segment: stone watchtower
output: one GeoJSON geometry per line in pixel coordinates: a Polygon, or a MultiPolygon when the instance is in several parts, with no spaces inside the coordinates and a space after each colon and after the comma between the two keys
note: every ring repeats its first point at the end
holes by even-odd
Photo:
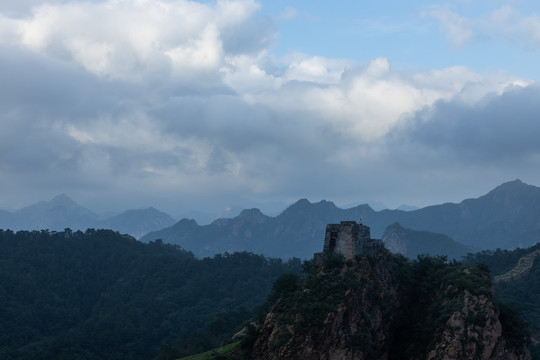
{"type": "Polygon", "coordinates": [[[370,228],[362,224],[362,222],[358,223],[354,221],[341,221],[340,224],[328,224],[326,228],[325,240],[324,244],[323,253],[316,254],[316,257],[326,253],[335,253],[342,254],[347,259],[352,259],[357,255],[373,255],[380,251],[383,247],[382,240],[370,239],[370,228]]]}

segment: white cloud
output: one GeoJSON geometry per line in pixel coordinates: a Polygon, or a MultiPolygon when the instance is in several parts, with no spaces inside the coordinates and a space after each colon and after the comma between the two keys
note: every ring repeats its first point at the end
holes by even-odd
{"type": "Polygon", "coordinates": [[[306,112],[316,121],[321,121],[320,126],[328,127],[341,136],[367,143],[372,143],[378,141],[403,121],[403,117],[441,100],[459,99],[464,102],[475,103],[489,93],[502,93],[507,86],[528,84],[527,82],[501,74],[490,76],[482,76],[464,67],[452,67],[441,70],[410,74],[392,71],[388,58],[377,58],[364,67],[347,70],[346,63],[341,63],[321,58],[306,58],[292,63],[284,74],[280,87],[276,87],[274,91],[251,95],[249,99],[252,104],[261,103],[284,112],[306,112]],[[296,85],[295,81],[304,81],[296,85]]]}
{"type": "Polygon", "coordinates": [[[441,29],[446,35],[447,40],[456,48],[462,47],[472,38],[473,34],[471,23],[467,18],[463,17],[447,8],[447,7],[434,6],[429,11],[425,12],[425,15],[433,17],[439,20],[440,22],[441,29]]]}
{"type": "Polygon", "coordinates": [[[525,16],[509,5],[503,7],[493,11],[484,23],[484,28],[487,35],[492,38],[509,41],[520,44],[526,48],[540,50],[540,16],[534,14],[525,16]]]}
{"type": "Polygon", "coordinates": [[[248,54],[226,57],[225,61],[227,65],[221,68],[224,83],[229,86],[240,94],[243,94],[245,99],[249,100],[251,94],[277,90],[282,86],[285,80],[267,71],[268,63],[272,61],[267,51],[263,51],[254,56],[248,54]]]}
{"type": "Polygon", "coordinates": [[[293,7],[287,6],[280,15],[280,18],[284,20],[290,20],[298,16],[298,11],[293,7]]]}
{"type": "Polygon", "coordinates": [[[346,60],[332,59],[317,56],[311,57],[307,57],[298,53],[291,61],[283,77],[287,81],[300,81],[311,82],[319,84],[337,84],[341,79],[341,77],[346,69],[354,65],[354,63],[346,60]]]}
{"type": "Polygon", "coordinates": [[[524,29],[525,33],[530,38],[532,43],[534,43],[537,48],[540,47],[540,17],[538,16],[531,16],[524,19],[523,20],[522,25],[524,29]]]}
{"type": "MultiPolygon", "coordinates": [[[[408,72],[393,69],[388,58],[380,57],[359,66],[355,61],[294,53],[279,59],[271,55],[270,46],[275,29],[258,15],[259,5],[254,1],[235,0],[200,3],[182,0],[105,0],[100,2],[65,2],[34,6],[34,11],[23,16],[4,15],[0,21],[0,78],[4,81],[0,91],[0,120],[3,126],[0,136],[0,169],[6,176],[0,183],[6,189],[13,183],[36,189],[47,186],[67,192],[66,187],[86,189],[89,183],[108,189],[109,193],[158,193],[165,198],[190,194],[204,194],[209,197],[229,191],[236,195],[288,193],[297,196],[322,188],[337,188],[345,194],[361,186],[351,181],[368,181],[364,174],[375,172],[386,179],[403,166],[392,160],[397,154],[402,162],[420,155],[440,160],[438,149],[427,146],[405,153],[389,138],[407,136],[425,141],[431,127],[421,127],[445,119],[442,104],[453,104],[452,109],[470,110],[486,102],[492,104],[514,88],[529,86],[529,81],[502,74],[479,74],[461,65],[435,70],[408,72]]],[[[436,15],[463,29],[468,29],[458,16],[443,12],[436,15]]],[[[470,38],[458,29],[453,34],[455,43],[463,44],[470,38]]],[[[534,20],[526,27],[534,34],[534,20]]],[[[528,122],[527,129],[536,129],[528,122]]]]}
{"type": "MultiPolygon", "coordinates": [[[[225,55],[222,33],[239,26],[252,17],[260,6],[253,0],[220,0],[213,6],[185,0],[164,1],[144,0],[134,2],[129,0],[110,0],[99,2],[70,2],[58,4],[45,4],[34,7],[32,15],[22,18],[7,18],[8,23],[0,28],[0,41],[7,43],[17,43],[28,48],[55,58],[76,62],[94,74],[111,78],[119,78],[125,80],[140,80],[145,77],[163,71],[163,67],[172,67],[174,75],[181,75],[185,72],[197,71],[204,72],[217,72],[221,66],[225,55]]],[[[248,35],[255,38],[266,34],[253,33],[248,35]]]]}
{"type": "Polygon", "coordinates": [[[472,40],[481,40],[504,41],[518,44],[527,50],[536,50],[540,49],[540,15],[533,13],[528,13],[526,16],[515,7],[510,5],[506,5],[497,9],[474,16],[461,16],[458,11],[453,11],[447,6],[433,6],[428,10],[421,13],[425,16],[436,18],[439,22],[441,31],[445,33],[447,40],[456,48],[462,47],[472,40]]]}
{"type": "Polygon", "coordinates": [[[221,66],[223,57],[223,47],[219,35],[219,31],[215,25],[207,25],[198,37],[186,45],[178,46],[165,52],[165,54],[171,59],[175,73],[182,74],[186,72],[199,71],[211,71],[217,69],[221,66]]]}

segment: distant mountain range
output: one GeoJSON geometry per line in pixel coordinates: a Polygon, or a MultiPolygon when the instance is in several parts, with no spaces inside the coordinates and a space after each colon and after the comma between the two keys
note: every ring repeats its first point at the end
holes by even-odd
{"type": "Polygon", "coordinates": [[[126,211],[119,215],[100,220],[98,215],[86,208],[79,205],[66,195],[61,194],[48,201],[43,201],[13,212],[0,210],[0,228],[15,230],[39,230],[46,229],[60,231],[69,228],[73,230],[85,230],[89,228],[106,228],[129,234],[137,238],[141,237],[149,232],[154,231],[173,225],[176,221],[167,214],[152,208],[126,211]]]}
{"type": "MultiPolygon", "coordinates": [[[[211,256],[217,253],[245,250],[270,256],[286,258],[293,257],[308,258],[322,249],[326,224],[347,220],[356,220],[363,219],[363,223],[371,227],[372,238],[381,238],[387,227],[397,222],[408,230],[423,231],[446,235],[444,239],[437,235],[441,243],[452,244],[452,250],[442,247],[444,253],[459,248],[463,251],[470,248],[486,249],[526,247],[534,244],[540,240],[540,188],[515,180],[501,185],[479,198],[464,200],[458,204],[452,203],[431,206],[412,211],[392,210],[375,211],[367,205],[361,205],[348,209],[339,209],[334,203],[324,200],[317,203],[311,203],[305,199],[300,200],[275,217],[266,216],[257,209],[244,210],[237,217],[230,219],[218,219],[208,225],[200,226],[193,220],[183,219],[170,227],[146,235],[140,240],[145,241],[160,239],[166,242],[177,244],[199,256],[211,256]]],[[[408,241],[419,242],[418,237],[410,236],[408,241]]]]}
{"type": "Polygon", "coordinates": [[[322,249],[326,224],[347,220],[360,220],[370,227],[372,238],[384,238],[388,246],[411,257],[420,252],[432,254],[445,254],[451,257],[458,257],[469,251],[500,248],[507,249],[531,246],[540,240],[540,188],[515,180],[501,185],[479,198],[431,206],[415,210],[386,210],[376,211],[366,204],[343,209],[328,200],[312,203],[305,199],[299,200],[275,217],[267,216],[257,209],[246,209],[233,218],[220,218],[207,225],[199,225],[195,220],[183,219],[177,222],[170,216],[153,208],[126,211],[119,215],[103,219],[90,210],[79,205],[63,193],[49,201],[38,203],[13,212],[0,210],[0,228],[16,230],[37,230],[46,229],[59,231],[67,228],[84,230],[88,228],[106,228],[129,234],[143,241],[161,239],[166,242],[177,244],[201,257],[227,252],[246,251],[286,259],[292,257],[309,258],[322,249]],[[400,228],[387,228],[397,222],[400,228]]]}

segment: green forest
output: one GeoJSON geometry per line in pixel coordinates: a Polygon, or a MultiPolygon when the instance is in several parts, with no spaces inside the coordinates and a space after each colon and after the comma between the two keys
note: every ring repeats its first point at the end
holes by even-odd
{"type": "Polygon", "coordinates": [[[108,230],[66,231],[60,232],[38,231],[0,231],[0,359],[172,359],[216,347],[242,328],[246,322],[254,316],[254,309],[265,300],[272,288],[273,283],[282,273],[301,273],[301,261],[294,258],[286,262],[244,252],[199,259],[178,247],[157,241],[145,244],[129,236],[108,230]]]}
{"type": "MultiPolygon", "coordinates": [[[[293,258],[287,262],[245,252],[219,255],[198,260],[192,253],[159,240],[144,243],[114,231],[89,229],[85,232],[66,230],[61,232],[47,231],[0,231],[0,359],[175,359],[213,349],[225,344],[248,323],[262,317],[273,306],[276,299],[296,289],[300,282],[313,281],[313,263],[293,258]]],[[[540,296],[540,262],[536,261],[530,271],[514,281],[494,283],[497,296],[503,301],[501,311],[510,315],[507,320],[520,340],[527,328],[522,322],[512,323],[522,313],[534,338],[540,334],[540,308],[537,300],[540,296]]],[[[417,291],[412,298],[428,300],[455,270],[463,267],[462,263],[422,256],[412,262],[397,256],[398,275],[403,285],[417,291]]],[[[536,246],[528,249],[486,251],[468,255],[463,261],[474,266],[481,274],[489,270],[492,277],[508,271],[524,256],[540,247],[536,246]]],[[[425,316],[426,323],[421,323],[409,333],[427,342],[433,331],[428,325],[438,324],[443,320],[425,316]]],[[[321,307],[333,306],[331,297],[325,295],[323,299],[304,308],[316,322],[321,307]]],[[[433,314],[449,314],[432,304],[415,301],[416,307],[410,310],[420,312],[434,308],[433,314]]],[[[329,278],[327,282],[330,287],[324,294],[337,294],[335,287],[347,286],[329,278]]],[[[463,284],[478,292],[490,285],[479,277],[481,284],[463,284]]],[[[332,267],[344,265],[340,259],[328,259],[326,265],[332,267]]],[[[537,347],[532,347],[534,358],[538,359],[537,347]]]]}

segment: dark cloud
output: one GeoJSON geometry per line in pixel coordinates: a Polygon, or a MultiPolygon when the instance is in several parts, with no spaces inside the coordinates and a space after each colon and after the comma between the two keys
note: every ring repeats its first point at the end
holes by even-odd
{"type": "Polygon", "coordinates": [[[122,97],[133,98],[133,90],[124,84],[107,81],[103,81],[79,67],[62,61],[52,59],[34,52],[19,47],[0,44],[0,81],[2,85],[0,89],[0,113],[12,112],[16,111],[28,117],[27,122],[40,117],[55,121],[61,118],[69,121],[96,116],[104,112],[111,113],[118,113],[122,111],[122,97]]]}
{"type": "Polygon", "coordinates": [[[489,94],[478,103],[468,104],[458,100],[450,101],[438,101],[434,105],[415,114],[408,127],[402,131],[394,132],[391,136],[398,138],[403,137],[409,145],[427,148],[441,154],[442,158],[458,157],[460,161],[477,163],[520,160],[526,157],[540,155],[540,143],[537,138],[540,133],[540,86],[535,85],[524,87],[517,87],[508,90],[501,94],[489,94]]]}
{"type": "Polygon", "coordinates": [[[205,97],[194,96],[186,97],[177,97],[162,105],[154,108],[150,112],[155,120],[161,124],[163,132],[175,134],[181,137],[188,137],[192,136],[207,140],[212,144],[217,145],[235,153],[249,153],[258,149],[273,148],[285,153],[296,156],[321,154],[327,150],[327,143],[317,115],[306,111],[285,113],[260,104],[248,104],[239,97],[226,95],[205,97]]]}

